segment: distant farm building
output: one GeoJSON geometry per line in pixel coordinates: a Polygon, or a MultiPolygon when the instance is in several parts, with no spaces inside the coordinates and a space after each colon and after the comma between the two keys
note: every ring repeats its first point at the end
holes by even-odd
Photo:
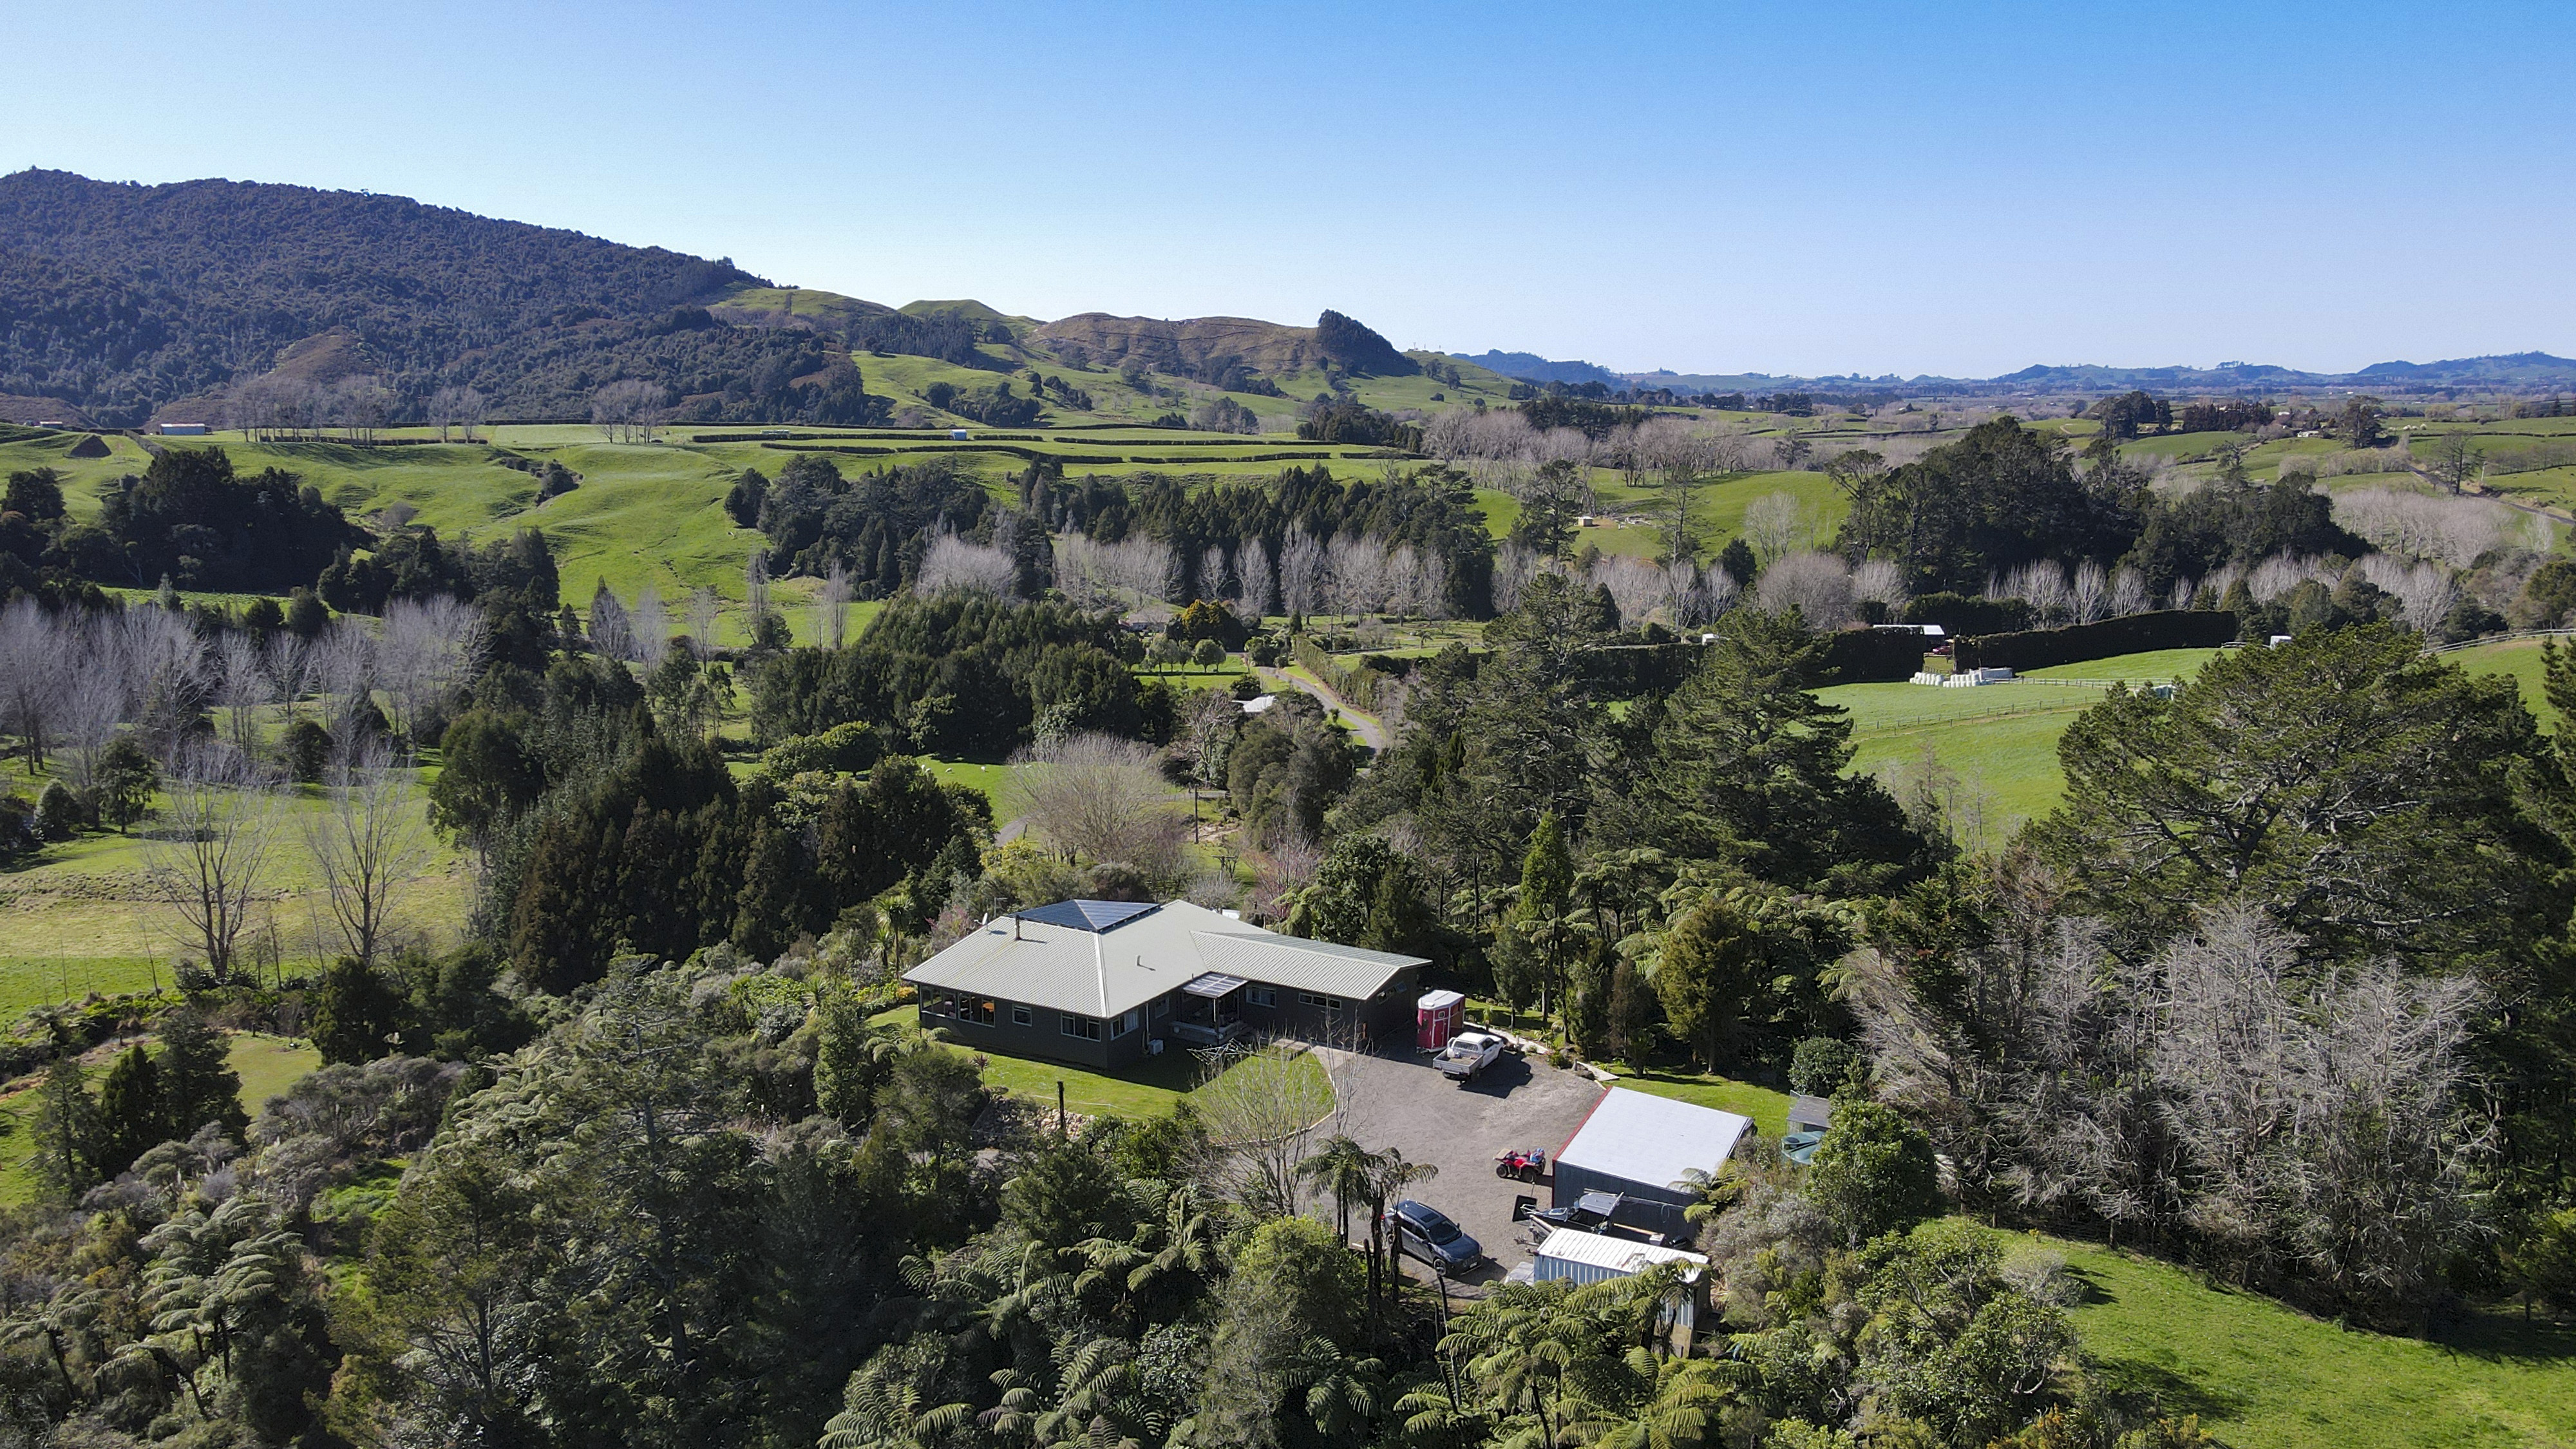
{"type": "Polygon", "coordinates": [[[158,425],[158,432],[165,436],[205,436],[209,431],[209,425],[201,422],[165,422],[158,425]]]}

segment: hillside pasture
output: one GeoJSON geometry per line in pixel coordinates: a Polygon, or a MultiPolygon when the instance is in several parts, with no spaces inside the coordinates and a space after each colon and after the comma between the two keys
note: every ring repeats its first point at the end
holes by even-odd
{"type": "Polygon", "coordinates": [[[2031,1234],[2031,1249],[2061,1254],[2087,1293],[2072,1313],[2096,1375],[2109,1388],[2150,1394],[2170,1412],[2198,1414],[2203,1428],[2237,1449],[2426,1449],[2539,1449],[2576,1442],[2576,1332],[2484,1311],[2446,1325],[2430,1340],[2382,1335],[2313,1319],[2266,1297],[2215,1287],[2184,1269],[2142,1256],[2031,1234]]]}

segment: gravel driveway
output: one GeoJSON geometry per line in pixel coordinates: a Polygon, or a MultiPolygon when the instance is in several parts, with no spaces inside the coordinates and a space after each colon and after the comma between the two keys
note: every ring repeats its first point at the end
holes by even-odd
{"type": "Polygon", "coordinates": [[[1580,1071],[1556,1069],[1540,1059],[1505,1055],[1466,1087],[1442,1077],[1426,1054],[1364,1055],[1319,1049],[1338,1093],[1340,1124],[1327,1130],[1345,1131],[1369,1149],[1399,1148],[1408,1160],[1435,1165],[1440,1173],[1410,1194],[1452,1216],[1483,1246],[1490,1261],[1463,1281],[1489,1281],[1531,1256],[1510,1216],[1516,1195],[1533,1195],[1544,1205],[1549,1187],[1496,1177],[1493,1158],[1508,1147],[1541,1148],[1553,1159],[1605,1090],[1580,1071]]]}

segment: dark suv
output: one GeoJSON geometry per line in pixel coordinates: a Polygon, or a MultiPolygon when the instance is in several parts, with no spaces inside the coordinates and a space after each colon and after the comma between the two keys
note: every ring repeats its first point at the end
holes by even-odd
{"type": "Polygon", "coordinates": [[[1480,1244],[1443,1213],[1418,1201],[1404,1200],[1387,1210],[1387,1226],[1399,1235],[1399,1243],[1432,1260],[1444,1273],[1454,1274],[1474,1266],[1484,1257],[1480,1244]]]}

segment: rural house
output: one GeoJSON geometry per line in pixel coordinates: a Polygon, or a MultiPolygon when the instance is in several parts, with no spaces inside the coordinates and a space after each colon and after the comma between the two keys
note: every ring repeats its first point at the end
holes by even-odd
{"type": "Polygon", "coordinates": [[[918,989],[921,1026],[947,1028],[962,1045],[1104,1069],[1132,1062],[1169,1044],[1200,1049],[1241,1038],[1281,1035],[1317,1040],[1410,1040],[1416,983],[1423,959],[1279,935],[1220,912],[1177,901],[1164,904],[1069,900],[996,918],[904,975],[918,989]]]}

